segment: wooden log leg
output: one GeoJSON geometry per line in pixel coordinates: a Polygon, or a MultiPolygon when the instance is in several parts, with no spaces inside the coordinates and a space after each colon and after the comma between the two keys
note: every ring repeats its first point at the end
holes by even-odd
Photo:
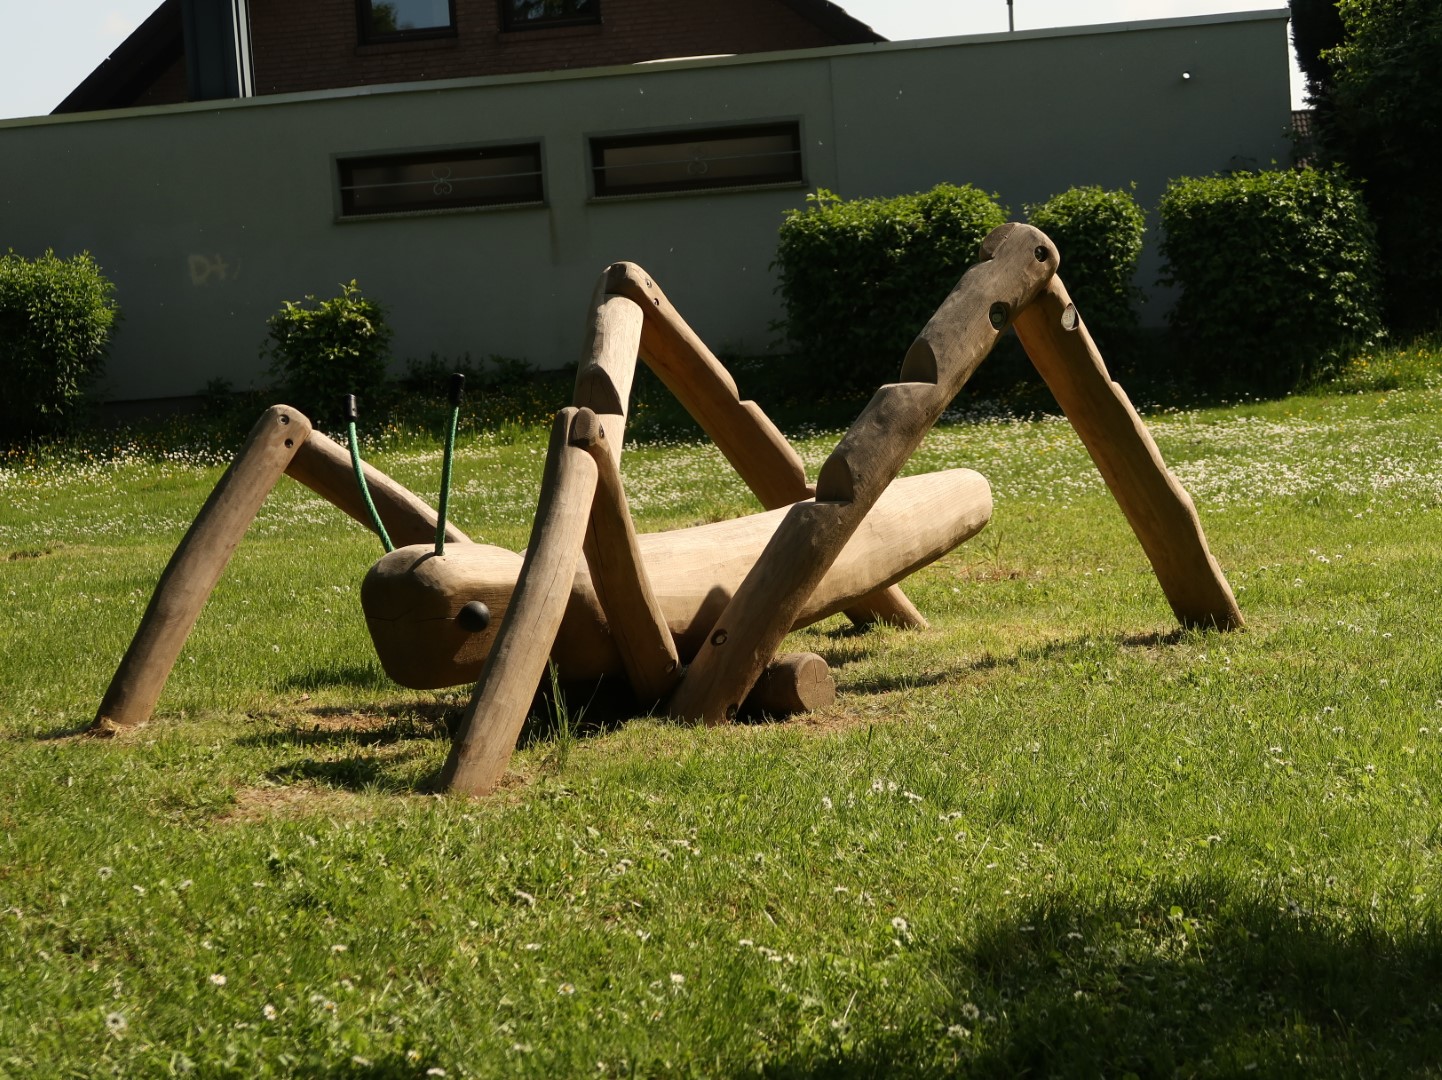
{"type": "Polygon", "coordinates": [[[836,687],[825,660],[818,654],[808,652],[780,655],[765,668],[743,704],[742,711],[748,713],[761,713],[778,717],[800,714],[829,706],[835,701],[836,687]]]}
{"type": "Polygon", "coordinates": [[[150,717],[175,662],[203,606],[257,511],[311,431],[310,422],[301,412],[279,404],[266,411],[252,429],[238,457],[222,477],[178,547],[162,575],[136,633],[99,706],[90,731],[106,735],[146,721],[150,717]]]}
{"type": "Polygon", "coordinates": [[[573,425],[572,443],[590,453],[597,467],[598,481],[584,548],[592,582],[634,692],[642,702],[653,703],[668,697],[681,677],[678,654],[664,614],[647,577],[614,454],[599,419],[588,409],[581,409],[573,425]]]}
{"type": "Polygon", "coordinates": [[[1210,551],[1192,500],[1166,466],[1150,434],[1121,387],[1111,379],[1099,353],[1060,279],[1054,278],[1036,300],[1016,316],[1014,325],[1020,341],[1082,440],[1141,543],[1174,612],[1182,625],[1230,629],[1242,626],[1243,617],[1228,583],[1210,551]]]}
{"type": "Polygon", "coordinates": [[[730,374],[675,308],[653,279],[640,267],[630,263],[616,263],[606,271],[606,290],[613,295],[626,297],[636,304],[644,317],[639,344],[640,355],[717,446],[766,509],[777,508],[810,496],[801,457],[754,401],[743,401],[730,374]]]}
{"type": "MultiPolygon", "coordinates": [[[[742,400],[730,374],[675,308],[652,278],[639,265],[617,262],[602,276],[605,287],[615,298],[626,297],[635,303],[644,320],[640,333],[640,355],[691,414],[732,465],[765,509],[774,509],[809,498],[813,493],[799,455],[755,401],[742,400]]],[[[907,628],[924,628],[928,623],[896,584],[856,601],[845,613],[859,625],[880,621],[907,628]]]]}
{"type": "Polygon", "coordinates": [[[643,325],[643,313],[637,304],[628,297],[612,295],[605,292],[609,274],[603,274],[596,287],[582,355],[573,392],[572,405],[589,409],[596,414],[605,430],[615,463],[619,466],[631,391],[643,325]]]}
{"type": "MultiPolygon", "coordinates": [[[[286,469],[286,473],[324,498],[369,529],[374,527],[359,490],[348,451],[318,430],[300,447],[286,469]]],[[[389,476],[367,463],[363,463],[367,483],[377,510],[388,533],[397,547],[434,542],[438,516],[436,510],[389,476]]],[[[469,543],[469,537],[448,520],[446,530],[447,542],[469,543]]]]}
{"type": "Polygon", "coordinates": [[[982,245],[983,261],[969,269],[909,349],[902,365],[902,382],[881,387],[820,470],[815,502],[795,504],[717,621],[668,706],[672,716],[718,724],[731,718],[786,634],[806,600],[874,503],[1008,324],[1054,274],[1058,261],[1054,246],[1038,229],[1013,223],[994,231],[982,245]]]}
{"type": "Polygon", "coordinates": [[[581,552],[597,478],[595,461],[587,451],[571,444],[571,428],[578,410],[570,407],[559,412],[553,425],[537,515],[517,584],[484,670],[461,722],[461,728],[439,778],[443,790],[473,796],[491,793],[504,774],[565,613],[581,552]]]}
{"type": "Polygon", "coordinates": [[[926,629],[930,624],[901,589],[899,585],[892,585],[867,595],[845,609],[845,614],[858,626],[865,626],[875,623],[882,623],[904,629],[926,629]]]}

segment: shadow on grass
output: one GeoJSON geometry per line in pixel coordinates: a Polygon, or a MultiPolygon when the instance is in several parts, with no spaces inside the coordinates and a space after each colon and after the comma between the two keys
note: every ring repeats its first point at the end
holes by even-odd
{"type": "Polygon", "coordinates": [[[953,1076],[1159,1077],[1164,1076],[1435,1076],[1442,1054],[1442,938],[1435,920],[1419,920],[1402,931],[1384,929],[1369,918],[1357,897],[1326,912],[1304,910],[1286,896],[1241,888],[1221,879],[1165,884],[1138,902],[1047,897],[1019,916],[982,925],[939,963],[941,1011],[921,1010],[884,1037],[847,1052],[819,1052],[812,1060],[777,1063],[765,1075],[788,1077],[953,1076]]]}
{"type": "Polygon", "coordinates": [[[912,672],[893,675],[875,675],[866,677],[847,683],[845,692],[849,694],[864,694],[871,695],[907,691],[948,682],[955,674],[954,669],[948,669],[916,673],[912,672]]]}
{"type": "Polygon", "coordinates": [[[362,710],[333,707],[315,707],[298,717],[290,713],[274,717],[279,727],[237,738],[237,746],[308,752],[310,756],[280,764],[266,773],[266,779],[276,784],[314,783],[337,789],[407,794],[429,790],[424,778],[417,779],[414,761],[438,742],[448,742],[461,710],[458,706],[439,702],[424,704],[411,703],[390,709],[372,706],[362,710]]]}
{"type": "MultiPolygon", "coordinates": [[[[236,739],[237,746],[310,751],[314,756],[280,765],[266,774],[268,780],[281,785],[310,782],[341,789],[406,793],[435,791],[437,773],[417,776],[413,762],[437,742],[449,743],[459,730],[465,707],[463,703],[441,701],[351,709],[340,706],[316,707],[297,714],[290,712],[255,718],[275,720],[277,727],[236,739]]],[[[554,705],[549,689],[536,694],[517,741],[521,749],[552,742],[562,755],[574,741],[603,734],[640,713],[634,698],[619,680],[612,685],[578,684],[564,687],[565,706],[554,705]]]]}
{"type": "Polygon", "coordinates": [[[385,690],[393,687],[394,683],[385,675],[377,662],[373,661],[368,663],[342,664],[319,668],[292,676],[278,684],[279,690],[309,692],[342,686],[373,690],[385,690]]]}
{"type": "Polygon", "coordinates": [[[9,734],[5,736],[6,741],[23,741],[52,742],[86,738],[112,738],[114,733],[98,733],[93,730],[93,721],[87,721],[78,725],[69,725],[34,734],[22,733],[9,734]]]}
{"type": "MultiPolygon", "coordinates": [[[[923,672],[909,672],[892,675],[874,675],[849,683],[845,692],[859,694],[881,694],[943,684],[966,675],[979,675],[1003,669],[1015,669],[1026,663],[1089,656],[1092,644],[1109,644],[1122,649],[1160,648],[1179,644],[1189,632],[1178,627],[1175,631],[1125,635],[1101,639],[1085,635],[1049,641],[1039,645],[1020,648],[1006,656],[988,651],[969,659],[963,658],[944,667],[923,672]]],[[[842,667],[855,657],[840,650],[821,650],[820,654],[832,667],[842,667]]]]}
{"type": "Polygon", "coordinates": [[[1097,647],[1115,647],[1122,650],[1160,648],[1174,646],[1182,642],[1191,632],[1180,627],[1165,633],[1160,632],[1121,634],[1111,636],[1083,635],[1054,639],[1038,645],[1018,649],[1013,662],[1051,660],[1069,658],[1088,658],[1097,647]]]}
{"type": "Polygon", "coordinates": [[[402,707],[353,709],[342,707],[319,707],[304,711],[300,720],[292,714],[275,718],[284,726],[236,739],[238,745],[252,747],[304,747],[349,745],[364,746],[385,745],[407,740],[433,741],[450,738],[461,716],[461,707],[441,702],[424,704],[408,703],[402,707]]]}
{"type": "Polygon", "coordinates": [[[303,760],[271,770],[266,775],[267,780],[280,785],[314,783],[350,791],[376,791],[391,794],[412,794],[431,790],[428,777],[422,777],[418,783],[410,763],[421,754],[421,750],[405,750],[398,754],[350,756],[327,760],[303,760]]]}
{"type": "Polygon", "coordinates": [[[865,638],[875,628],[874,624],[853,622],[847,619],[839,622],[824,631],[826,638],[835,641],[845,641],[865,638]]]}

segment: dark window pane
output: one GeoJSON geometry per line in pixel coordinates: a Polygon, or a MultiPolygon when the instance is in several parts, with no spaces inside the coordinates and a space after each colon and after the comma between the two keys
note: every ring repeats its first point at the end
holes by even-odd
{"type": "Polygon", "coordinates": [[[592,159],[596,196],[656,193],[803,181],[798,124],[787,123],[734,129],[717,129],[627,138],[592,139],[592,159]]]}
{"type": "Polygon", "coordinates": [[[561,25],[595,23],[600,21],[600,0],[500,0],[504,29],[511,30],[561,25]]]}
{"type": "Polygon", "coordinates": [[[454,26],[452,0],[360,0],[360,10],[362,37],[365,41],[392,37],[429,36],[450,31],[454,26]]]}
{"type": "Polygon", "coordinates": [[[539,144],[347,159],[339,162],[342,216],[350,216],[542,202],[544,198],[539,144]]]}

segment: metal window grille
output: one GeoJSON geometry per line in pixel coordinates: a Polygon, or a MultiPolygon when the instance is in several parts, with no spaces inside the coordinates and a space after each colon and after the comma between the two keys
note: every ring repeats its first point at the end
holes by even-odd
{"type": "Polygon", "coordinates": [[[803,182],[804,174],[798,123],[785,123],[625,137],[594,138],[591,143],[594,193],[598,196],[663,193],[803,182]]]}
{"type": "Polygon", "coordinates": [[[356,217],[377,214],[431,211],[545,202],[540,144],[517,145],[342,159],[338,164],[342,217],[356,217]]]}

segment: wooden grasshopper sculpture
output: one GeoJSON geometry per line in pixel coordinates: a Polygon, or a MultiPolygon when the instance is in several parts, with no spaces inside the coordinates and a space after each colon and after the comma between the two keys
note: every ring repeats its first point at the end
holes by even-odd
{"type": "Polygon", "coordinates": [[[797,711],[828,701],[834,689],[823,661],[813,654],[776,659],[788,631],[841,610],[857,621],[926,626],[896,583],[981,530],[991,515],[991,493],[983,477],[964,468],[898,480],[897,473],[1003,331],[1011,326],[1084,443],[1140,540],[1176,616],[1185,625],[1230,629],[1243,624],[1233,593],[1210,553],[1192,502],[1165,466],[1143,422],[1107,370],[1056,272],[1059,260],[1051,240],[1033,227],[1010,223],[987,237],[980,255],[907,351],[898,381],[881,387],[809,485],[799,456],[754,402],[741,400],[730,376],[640,268],[623,262],[606,268],[592,298],[588,336],[572,402],[554,421],[531,542],[524,556],[476,543],[383,473],[353,461],[294,409],[277,405],[264,414],[177,549],[99,708],[92,730],[111,732],[148,719],[196,617],[249,523],[283,472],[293,476],[363,523],[371,524],[356,472],[368,481],[382,530],[403,542],[372,567],[362,586],[362,606],[383,667],[395,681],[421,689],[478,681],[439,780],[444,789],[472,795],[491,792],[502,777],[549,657],[567,680],[620,674],[643,701],[660,701],[678,719],[725,723],[754,694],[772,711],[797,711]],[[635,534],[618,469],[636,357],[652,368],[713,439],[768,512],[732,521],[645,536],[635,534]]]}

